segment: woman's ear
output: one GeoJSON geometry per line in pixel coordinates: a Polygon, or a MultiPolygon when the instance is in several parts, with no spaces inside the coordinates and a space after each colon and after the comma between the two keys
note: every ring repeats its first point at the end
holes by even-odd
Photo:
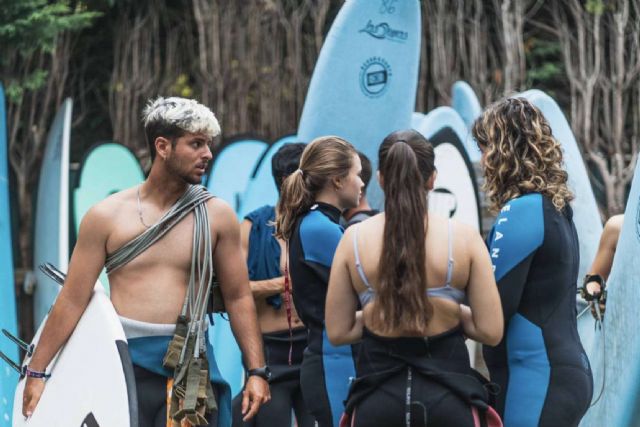
{"type": "Polygon", "coordinates": [[[429,179],[428,178],[427,185],[427,190],[429,191],[433,190],[433,189],[435,185],[435,181],[437,177],[437,171],[434,170],[434,171],[429,179]]]}
{"type": "Polygon", "coordinates": [[[383,186],[383,181],[384,183],[383,177],[378,169],[376,172],[376,177],[379,184],[382,189],[383,186]]]}
{"type": "Polygon", "coordinates": [[[332,178],[332,183],[335,190],[338,190],[342,188],[343,187],[343,183],[341,178],[337,178],[336,177],[332,178]]]}

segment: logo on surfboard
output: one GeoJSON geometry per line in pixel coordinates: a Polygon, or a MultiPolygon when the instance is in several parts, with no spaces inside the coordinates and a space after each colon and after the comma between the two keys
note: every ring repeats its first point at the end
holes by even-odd
{"type": "Polygon", "coordinates": [[[82,422],[81,427],[100,427],[93,413],[89,413],[82,422]]]}
{"type": "Polygon", "coordinates": [[[365,27],[358,32],[364,32],[377,39],[387,39],[393,41],[404,43],[408,38],[408,32],[394,29],[386,22],[382,22],[378,24],[374,24],[372,20],[369,20],[365,27]]]}
{"type": "Polygon", "coordinates": [[[393,5],[398,1],[396,0],[382,0],[382,3],[380,8],[379,11],[382,15],[386,13],[391,14],[395,13],[396,9],[397,8],[393,5]]]}
{"type": "Polygon", "coordinates": [[[360,84],[362,92],[367,96],[371,98],[376,98],[382,95],[386,90],[388,86],[389,80],[392,74],[390,65],[382,58],[378,57],[370,57],[360,68],[360,84]]]}

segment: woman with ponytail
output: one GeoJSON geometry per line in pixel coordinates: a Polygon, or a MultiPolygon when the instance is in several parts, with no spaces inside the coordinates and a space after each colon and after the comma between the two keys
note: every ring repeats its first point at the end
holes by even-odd
{"type": "Polygon", "coordinates": [[[421,134],[413,130],[393,132],[385,138],[379,149],[379,180],[385,195],[384,212],[348,229],[339,245],[334,259],[326,306],[326,326],[329,339],[335,346],[361,340],[356,370],[357,377],[350,391],[345,418],[352,417],[352,426],[455,426],[500,425],[499,419],[488,405],[487,391],[470,366],[464,336],[494,346],[502,337],[502,317],[498,292],[492,274],[490,257],[479,233],[469,226],[428,212],[428,191],[433,189],[436,174],[433,147],[421,134]]]}
{"type": "MultiPolygon", "coordinates": [[[[284,181],[276,212],[276,237],[283,239],[288,246],[288,267],[285,276],[289,276],[292,282],[293,300],[296,311],[308,330],[308,346],[304,353],[300,371],[300,382],[303,398],[308,409],[320,427],[338,427],[339,418],[344,409],[343,402],[347,396],[350,378],[355,376],[352,346],[333,346],[326,340],[324,308],[330,270],[335,250],[344,232],[339,222],[342,211],[358,206],[363,183],[360,178],[361,164],[356,150],[346,141],[333,135],[313,140],[303,151],[299,168],[284,181]]],[[[289,304],[288,281],[285,281],[285,304],[289,304]]]]}

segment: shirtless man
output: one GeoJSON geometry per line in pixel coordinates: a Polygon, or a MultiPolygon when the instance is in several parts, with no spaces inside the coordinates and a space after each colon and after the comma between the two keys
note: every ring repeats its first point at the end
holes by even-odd
{"type": "MultiPolygon", "coordinates": [[[[51,311],[39,343],[28,367],[31,372],[42,373],[60,348],[69,338],[90,300],[95,283],[109,255],[151,227],[169,210],[191,185],[199,184],[212,157],[211,146],[214,137],[220,133],[219,125],[211,110],[195,101],[181,98],[159,98],[148,103],[143,119],[153,164],[147,180],[139,186],[119,192],[92,207],[83,219],[65,283],[51,311]]],[[[134,259],[109,275],[111,300],[122,320],[126,331],[132,325],[153,330],[174,326],[185,300],[191,271],[194,213],[190,212],[163,237],[134,259]]],[[[240,229],[234,211],[220,199],[210,198],[205,203],[210,225],[213,264],[234,334],[244,355],[245,365],[249,370],[241,409],[247,420],[253,417],[261,405],[271,399],[265,373],[263,351],[253,298],[248,282],[247,270],[240,243],[240,229]]],[[[167,378],[172,376],[162,366],[140,366],[132,350],[139,400],[140,427],[166,425],[166,396],[167,378]],[[143,381],[155,385],[153,390],[140,388],[143,381]],[[153,397],[157,402],[149,402],[153,397]]],[[[31,416],[47,383],[28,372],[23,398],[23,416],[31,416]]],[[[221,418],[223,413],[230,414],[229,401],[221,401],[226,388],[224,383],[213,386],[219,409],[208,417],[209,426],[228,425],[229,421],[221,418]]],[[[146,354],[145,359],[154,358],[161,364],[163,354],[146,354]]],[[[171,340],[171,329],[159,339],[171,340]]]]}

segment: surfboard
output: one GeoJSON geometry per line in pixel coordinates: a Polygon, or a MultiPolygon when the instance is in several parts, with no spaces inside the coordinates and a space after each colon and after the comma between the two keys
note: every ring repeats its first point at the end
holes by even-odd
{"type": "Polygon", "coordinates": [[[265,205],[275,205],[278,199],[278,192],[273,177],[271,163],[273,157],[278,150],[286,143],[299,142],[297,135],[290,135],[281,138],[272,144],[261,158],[256,167],[242,196],[242,202],[238,211],[238,215],[240,219],[250,212],[265,205]]]}
{"type": "MultiPolygon", "coordinates": [[[[69,97],[63,103],[55,117],[48,135],[40,173],[36,206],[34,249],[34,266],[50,262],[54,264],[64,271],[68,268],[69,251],[69,151],[72,110],[72,101],[69,97]]],[[[47,314],[59,291],[57,284],[53,283],[41,271],[36,271],[36,279],[37,283],[34,296],[34,319],[35,325],[39,325],[47,314]]]]}
{"type": "MultiPolygon", "coordinates": [[[[82,162],[78,180],[78,185],[73,192],[73,214],[76,236],[82,219],[90,207],[112,194],[139,184],[144,181],[144,174],[136,157],[127,147],[116,143],[102,143],[91,148],[85,156],[82,162]]],[[[108,278],[104,269],[99,278],[108,294],[109,285],[108,278]]]]}
{"type": "MultiPolygon", "coordinates": [[[[419,0],[353,0],[344,3],[327,35],[314,70],[303,109],[297,133],[299,140],[309,142],[319,136],[336,135],[346,139],[371,160],[373,169],[377,169],[377,150],[384,137],[394,130],[411,128],[411,117],[415,104],[420,53],[421,29],[421,13],[419,0]]],[[[382,207],[382,193],[377,182],[373,180],[368,190],[368,200],[374,208],[382,207]]]]}
{"type": "Polygon", "coordinates": [[[237,213],[241,202],[241,198],[260,158],[267,149],[267,144],[263,141],[251,138],[239,138],[233,140],[216,155],[207,182],[207,187],[213,194],[229,203],[237,213]]]}
{"type": "Polygon", "coordinates": [[[460,116],[467,128],[471,128],[474,122],[480,115],[482,111],[482,108],[478,99],[472,87],[466,81],[456,81],[452,87],[452,99],[451,106],[460,116]]]}
{"type": "MultiPolygon", "coordinates": [[[[8,147],[4,90],[0,83],[0,328],[5,329],[17,336],[17,317],[12,242],[11,213],[10,206],[9,191],[8,147]]],[[[12,397],[19,376],[6,364],[0,361],[0,427],[9,427],[11,423],[11,417],[13,401],[12,397]]],[[[0,350],[13,360],[18,360],[18,350],[13,344],[6,340],[0,340],[0,350]]]]}
{"type": "MultiPolygon", "coordinates": [[[[47,369],[51,374],[40,400],[32,416],[27,422],[22,415],[22,401],[25,379],[19,381],[14,398],[13,427],[29,426],[34,427],[67,427],[71,426],[94,427],[104,427],[113,426],[138,427],[137,400],[134,373],[124,332],[116,312],[104,290],[103,285],[97,282],[91,300],[70,338],[53,360],[47,369]]],[[[37,346],[46,318],[38,330],[32,342],[37,346]]],[[[23,366],[29,363],[28,357],[23,361],[23,366]]],[[[50,280],[55,287],[59,284],[50,280]]]]}
{"type": "MultiPolygon", "coordinates": [[[[552,98],[540,90],[530,90],[520,94],[539,108],[551,126],[552,132],[557,141],[561,144],[564,154],[565,169],[568,174],[568,186],[576,197],[571,203],[573,210],[573,220],[578,233],[580,253],[580,265],[578,279],[578,286],[582,285],[582,280],[594,260],[603,226],[593,191],[581,152],[568,122],[560,108],[552,98]]],[[[596,350],[593,346],[594,328],[594,319],[587,313],[578,319],[578,328],[582,343],[589,356],[596,350]]],[[[582,312],[587,305],[579,296],[577,302],[578,311],[582,312]]]]}
{"type": "Polygon", "coordinates": [[[418,125],[416,129],[424,135],[434,146],[437,174],[434,189],[429,196],[429,208],[432,212],[436,212],[472,226],[480,232],[482,231],[482,222],[478,191],[474,169],[468,154],[468,149],[463,142],[467,138],[469,131],[457,112],[449,107],[439,107],[426,114],[424,118],[418,125]]]}
{"type": "Polygon", "coordinates": [[[638,332],[638,308],[640,304],[640,293],[638,287],[638,277],[640,277],[640,219],[640,163],[638,161],[624,215],[624,221],[608,282],[607,310],[605,316],[605,334],[596,333],[590,357],[591,365],[594,375],[594,399],[599,394],[604,380],[605,388],[601,398],[587,413],[580,425],[584,427],[594,427],[607,426],[626,427],[637,426],[640,409],[640,338],[638,332]]]}

